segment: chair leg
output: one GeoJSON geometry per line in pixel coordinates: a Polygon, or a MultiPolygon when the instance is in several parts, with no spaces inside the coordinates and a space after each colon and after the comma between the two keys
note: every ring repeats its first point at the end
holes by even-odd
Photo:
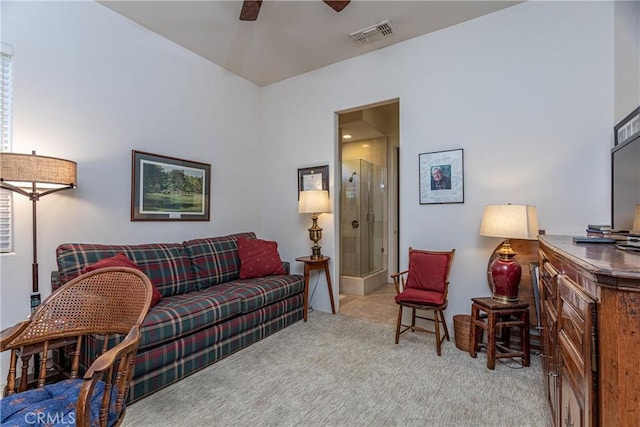
{"type": "Polygon", "coordinates": [[[416,314],[416,310],[414,307],[412,310],[412,320],[411,324],[412,328],[412,332],[415,332],[415,324],[416,314]]]}
{"type": "Polygon", "coordinates": [[[442,311],[438,311],[439,315],[440,315],[441,321],[443,325],[444,330],[447,341],[450,341],[450,336],[448,330],[447,324],[445,320],[444,315],[442,311]]]}
{"type": "Polygon", "coordinates": [[[434,310],[434,317],[433,315],[435,329],[436,341],[437,355],[441,357],[441,344],[439,319],[438,312],[434,310]]]}
{"type": "Polygon", "coordinates": [[[395,339],[395,344],[397,344],[399,343],[399,339],[401,326],[403,310],[403,306],[399,306],[399,309],[397,323],[395,339]]]}

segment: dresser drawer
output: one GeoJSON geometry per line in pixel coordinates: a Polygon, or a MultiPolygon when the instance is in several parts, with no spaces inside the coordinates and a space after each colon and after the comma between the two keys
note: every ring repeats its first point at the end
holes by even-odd
{"type": "Polygon", "coordinates": [[[577,287],[574,282],[564,275],[559,275],[557,281],[560,304],[558,332],[561,343],[562,351],[569,356],[583,379],[595,366],[595,338],[596,334],[595,327],[595,302],[577,287]]]}
{"type": "Polygon", "coordinates": [[[564,304],[569,304],[583,319],[587,317],[587,313],[589,309],[590,305],[595,302],[587,295],[568,277],[564,275],[559,275],[557,280],[558,286],[558,293],[564,304]]]}
{"type": "Polygon", "coordinates": [[[557,269],[548,261],[544,259],[542,266],[540,270],[540,281],[543,288],[544,295],[544,299],[549,301],[554,307],[558,307],[557,279],[559,273],[557,269]]]}

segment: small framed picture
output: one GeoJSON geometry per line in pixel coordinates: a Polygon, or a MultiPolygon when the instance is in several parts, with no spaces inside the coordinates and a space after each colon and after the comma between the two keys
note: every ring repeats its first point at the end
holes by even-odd
{"type": "Polygon", "coordinates": [[[419,170],[420,204],[464,203],[463,155],[463,149],[425,153],[419,154],[419,170]]]}
{"type": "Polygon", "coordinates": [[[329,168],[327,164],[322,166],[317,166],[298,169],[298,200],[301,191],[312,190],[329,190],[329,168]]]}
{"type": "Polygon", "coordinates": [[[211,168],[209,164],[175,158],[132,150],[131,221],[210,221],[210,194],[211,168]]]}
{"type": "Polygon", "coordinates": [[[630,139],[640,134],[640,107],[638,107],[621,121],[614,127],[614,133],[615,145],[621,144],[630,139]]]}

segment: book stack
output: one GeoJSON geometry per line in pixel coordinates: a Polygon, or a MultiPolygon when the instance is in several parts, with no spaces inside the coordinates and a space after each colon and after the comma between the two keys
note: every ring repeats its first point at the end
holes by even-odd
{"type": "Polygon", "coordinates": [[[579,242],[582,243],[589,241],[595,242],[596,240],[604,243],[608,242],[615,243],[615,245],[618,249],[640,253],[640,235],[635,231],[631,232],[627,230],[614,230],[610,225],[599,225],[589,224],[587,227],[587,237],[579,242]]]}
{"type": "Polygon", "coordinates": [[[588,224],[586,231],[588,236],[608,238],[618,240],[625,240],[629,235],[629,230],[614,230],[611,226],[607,225],[598,225],[588,224]]]}

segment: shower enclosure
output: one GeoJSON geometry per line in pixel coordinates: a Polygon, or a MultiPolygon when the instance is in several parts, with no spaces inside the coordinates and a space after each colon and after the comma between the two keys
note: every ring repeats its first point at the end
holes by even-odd
{"type": "MultiPolygon", "coordinates": [[[[341,279],[341,285],[357,282],[356,278],[363,279],[379,276],[375,273],[384,273],[382,283],[386,282],[385,256],[384,249],[386,194],[386,169],[362,159],[343,160],[342,171],[341,202],[341,246],[341,267],[340,271],[341,279]]],[[[346,293],[366,294],[365,290],[346,293]]]]}

